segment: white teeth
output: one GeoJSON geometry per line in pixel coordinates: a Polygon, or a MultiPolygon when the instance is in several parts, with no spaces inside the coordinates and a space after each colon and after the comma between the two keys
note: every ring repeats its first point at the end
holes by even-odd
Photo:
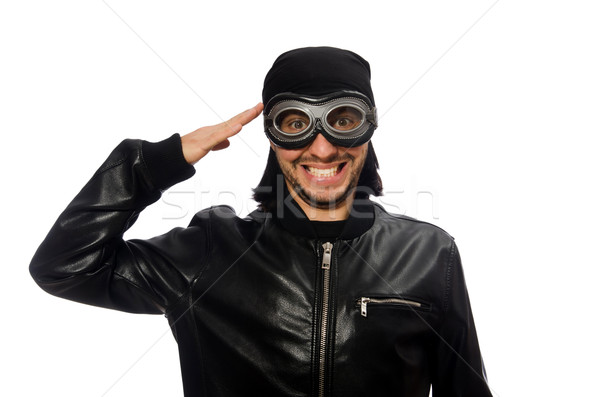
{"type": "Polygon", "coordinates": [[[338,172],[338,166],[327,169],[323,169],[311,167],[307,166],[306,168],[311,175],[318,177],[331,177],[335,176],[338,172]]]}

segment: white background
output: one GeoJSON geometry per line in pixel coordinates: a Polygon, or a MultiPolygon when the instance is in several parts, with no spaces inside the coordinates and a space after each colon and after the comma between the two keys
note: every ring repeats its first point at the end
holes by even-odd
{"type": "MultiPolygon", "coordinates": [[[[156,141],[228,118],[259,101],[263,77],[278,54],[300,46],[330,45],[354,50],[371,62],[374,94],[382,118],[374,139],[387,195],[383,200],[390,209],[436,223],[455,236],[462,255],[490,385],[496,396],[564,396],[595,395],[599,349],[598,303],[598,143],[592,136],[599,133],[600,77],[598,6],[595,1],[400,1],[396,2],[320,1],[289,2],[285,1],[55,1],[3,2],[0,8],[0,128],[2,132],[1,179],[1,297],[2,301],[0,394],[6,396],[82,396],[181,395],[181,384],[176,346],[164,317],[125,314],[64,301],[43,293],[29,277],[27,264],[57,216],[118,142],[127,137],[156,141]]],[[[266,162],[267,141],[257,120],[236,137],[227,151],[214,153],[197,165],[197,175],[157,204],[144,213],[128,237],[148,237],[187,223],[194,211],[217,202],[228,202],[244,215],[250,208],[250,188],[256,185],[266,162]]]]}

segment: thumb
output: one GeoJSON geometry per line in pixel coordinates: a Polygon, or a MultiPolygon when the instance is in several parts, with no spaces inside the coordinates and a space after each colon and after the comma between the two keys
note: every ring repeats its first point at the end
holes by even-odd
{"type": "Polygon", "coordinates": [[[224,149],[230,146],[230,141],[227,139],[226,139],[222,141],[218,143],[218,144],[211,148],[211,151],[216,151],[224,149]]]}

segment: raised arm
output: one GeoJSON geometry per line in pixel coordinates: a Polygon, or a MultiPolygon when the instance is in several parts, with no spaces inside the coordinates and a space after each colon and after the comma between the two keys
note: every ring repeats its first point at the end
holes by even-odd
{"type": "Polygon", "coordinates": [[[227,139],[240,131],[242,127],[257,116],[262,108],[260,104],[221,124],[201,128],[184,136],[175,135],[161,142],[154,143],[138,140],[124,140],[112,153],[60,216],[35,254],[30,265],[31,275],[41,288],[54,295],[84,303],[131,312],[160,313],[185,290],[194,273],[189,264],[202,258],[204,231],[201,227],[174,230],[163,236],[148,240],[123,241],[123,234],[135,221],[142,210],[159,199],[162,191],[194,174],[193,165],[211,150],[223,149],[229,145],[227,139]],[[191,240],[198,241],[192,250],[180,250],[177,246],[191,240]]]}

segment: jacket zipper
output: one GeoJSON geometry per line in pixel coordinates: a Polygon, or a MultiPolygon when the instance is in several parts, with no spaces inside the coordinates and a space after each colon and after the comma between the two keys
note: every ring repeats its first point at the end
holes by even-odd
{"type": "Polygon", "coordinates": [[[326,354],[327,350],[327,335],[329,311],[330,281],[330,276],[331,258],[333,247],[333,243],[327,242],[322,245],[324,251],[321,265],[323,278],[323,283],[321,307],[321,333],[319,351],[319,367],[318,390],[319,397],[324,397],[325,393],[326,354]]]}
{"type": "Polygon", "coordinates": [[[360,306],[361,314],[363,317],[367,317],[367,306],[369,303],[376,304],[394,304],[405,305],[420,308],[424,305],[422,303],[405,299],[399,298],[376,298],[362,297],[357,301],[360,306]]]}

